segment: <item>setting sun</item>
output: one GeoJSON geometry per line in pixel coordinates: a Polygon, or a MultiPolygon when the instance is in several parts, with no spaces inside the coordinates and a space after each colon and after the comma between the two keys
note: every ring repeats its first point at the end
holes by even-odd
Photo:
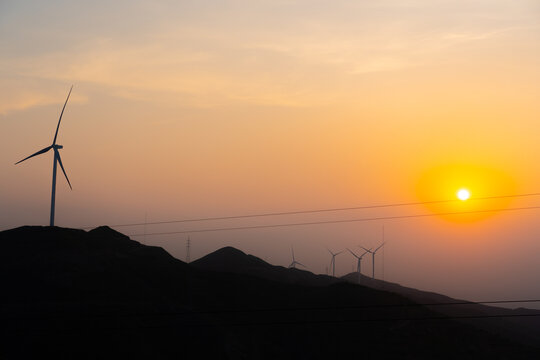
{"type": "Polygon", "coordinates": [[[457,196],[460,200],[464,201],[469,199],[470,197],[470,192],[466,189],[461,189],[457,192],[457,196]]]}
{"type": "Polygon", "coordinates": [[[487,209],[504,209],[508,207],[511,198],[489,198],[496,194],[511,194],[516,192],[516,184],[513,177],[507,172],[487,165],[483,165],[478,161],[468,163],[449,163],[427,168],[418,181],[416,187],[419,200],[424,202],[431,213],[438,214],[444,219],[456,224],[472,223],[478,220],[486,219],[494,216],[498,212],[483,212],[487,209]],[[456,201],[436,203],[430,203],[431,199],[444,199],[454,198],[456,201]],[[463,214],[452,214],[458,212],[466,212],[463,214]]]}

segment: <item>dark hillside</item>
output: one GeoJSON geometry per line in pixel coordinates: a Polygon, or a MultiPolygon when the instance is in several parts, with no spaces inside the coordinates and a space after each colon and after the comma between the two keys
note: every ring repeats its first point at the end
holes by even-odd
{"type": "Polygon", "coordinates": [[[237,249],[230,247],[224,247],[197,260],[189,265],[200,269],[222,272],[227,272],[255,276],[269,280],[293,284],[312,286],[325,286],[343,281],[334,277],[323,275],[317,275],[305,270],[299,269],[291,269],[280,266],[272,265],[253,255],[248,255],[237,249]]]}
{"type": "Polygon", "coordinates": [[[503,308],[498,306],[469,303],[464,300],[456,299],[440,294],[402,286],[398,284],[371,278],[354,272],[343,276],[341,279],[370,288],[389,292],[401,295],[419,304],[433,304],[425,307],[446,316],[463,318],[461,321],[491,332],[502,335],[520,342],[534,346],[540,346],[540,310],[536,310],[520,308],[514,309],[503,308]],[[477,319],[480,315],[488,318],[477,319]],[[454,304],[461,303],[457,305],[439,305],[442,304],[454,304]]]}
{"type": "MultiPolygon", "coordinates": [[[[72,359],[123,358],[142,359],[183,358],[187,357],[229,359],[322,359],[358,356],[360,350],[364,358],[453,359],[489,357],[495,359],[538,358],[536,350],[451,320],[433,320],[438,314],[400,295],[343,282],[314,286],[287,281],[283,282],[241,273],[211,271],[188,265],[172,257],[161,248],[145,246],[111,229],[103,227],[87,232],[79,230],[44,227],[24,227],[0,233],[0,281],[3,289],[0,304],[0,359],[12,359],[49,357],[72,359]]],[[[227,263],[232,255],[238,264],[249,264],[255,268],[275,268],[261,260],[230,248],[213,255],[215,264],[227,263]]],[[[281,274],[296,272],[282,267],[281,274]]]]}

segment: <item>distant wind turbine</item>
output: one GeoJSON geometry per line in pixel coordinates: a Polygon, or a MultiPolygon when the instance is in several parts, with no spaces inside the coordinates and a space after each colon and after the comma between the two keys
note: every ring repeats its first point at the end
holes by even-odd
{"type": "Polygon", "coordinates": [[[335,276],[335,257],[343,252],[344,251],[337,252],[339,253],[334,253],[330,250],[327,247],[327,249],[332,256],[331,260],[330,265],[332,268],[332,276],[335,276]]]}
{"type": "Polygon", "coordinates": [[[372,277],[374,280],[375,270],[375,255],[378,250],[383,246],[384,246],[385,242],[382,243],[382,244],[373,251],[367,249],[362,246],[359,246],[368,252],[372,254],[372,277]]]}
{"type": "Polygon", "coordinates": [[[293,248],[291,245],[292,257],[292,262],[289,266],[289,268],[291,268],[295,269],[296,267],[296,265],[300,265],[304,267],[306,267],[306,266],[295,260],[295,257],[293,248]]]}
{"type": "Polygon", "coordinates": [[[58,150],[63,148],[63,146],[56,144],[59,128],[64,111],[72,90],[73,86],[71,86],[70,90],[67,97],[61,112],[57,126],[53,141],[51,145],[21,160],[15,163],[15,165],[20,163],[35,156],[45,153],[52,149],[54,150],[53,168],[52,187],[51,205],[50,220],[50,226],[54,226],[55,206],[56,179],[57,162],[59,164],[62,170],[71,189],[72,187],[66,173],[62,163],[60,155],[58,150]]]}
{"type": "Polygon", "coordinates": [[[361,261],[363,257],[364,256],[370,251],[366,250],[363,254],[359,256],[356,254],[351,250],[347,248],[347,249],[352,255],[358,259],[357,264],[358,282],[360,282],[361,278],[361,261]]]}

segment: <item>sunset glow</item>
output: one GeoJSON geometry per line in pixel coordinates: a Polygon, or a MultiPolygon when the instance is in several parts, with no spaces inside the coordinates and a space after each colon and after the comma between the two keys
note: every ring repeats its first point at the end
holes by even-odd
{"type": "MultiPolygon", "coordinates": [[[[539,210],[515,211],[511,209],[539,205],[540,197],[512,195],[540,192],[540,100],[540,2],[536,0],[504,0],[242,1],[125,1],[0,1],[0,175],[0,228],[48,224],[51,195],[51,153],[13,166],[14,162],[50,144],[70,85],[74,85],[58,134],[63,166],[74,190],[63,179],[56,184],[56,225],[77,228],[118,223],[118,230],[130,235],[258,225],[369,219],[375,220],[241,231],[209,231],[190,235],[193,260],[227,244],[285,267],[290,263],[291,245],[309,270],[323,274],[328,263],[326,247],[339,250],[377,247],[381,242],[382,218],[393,218],[385,223],[386,259],[376,264],[379,274],[384,266],[387,280],[444,291],[462,298],[519,297],[505,288],[529,283],[523,297],[540,296],[540,283],[530,274],[540,274],[539,210]],[[288,216],[233,218],[238,215],[359,207],[351,211],[302,213],[288,216]],[[230,217],[235,219],[176,223],[170,220],[230,217]],[[383,207],[379,204],[415,204],[383,207]]],[[[185,258],[187,233],[132,237],[147,244],[161,246],[178,258],[185,258]]],[[[354,258],[346,252],[337,259],[336,274],[349,273],[354,258]]]]}

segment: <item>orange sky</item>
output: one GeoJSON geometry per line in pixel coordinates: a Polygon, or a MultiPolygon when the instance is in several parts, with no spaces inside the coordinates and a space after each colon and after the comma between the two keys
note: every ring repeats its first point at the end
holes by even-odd
{"type": "MultiPolygon", "coordinates": [[[[0,7],[0,136],[3,146],[0,155],[0,228],[48,223],[52,154],[43,155],[16,166],[12,163],[50,144],[69,85],[75,84],[59,133],[63,162],[73,185],[73,192],[60,177],[57,192],[57,225],[71,227],[138,222],[160,220],[319,208],[450,199],[460,186],[469,187],[475,197],[539,192],[538,144],[540,105],[540,4],[535,0],[299,1],[223,1],[179,2],[142,0],[77,4],[67,1],[31,2],[2,1],[0,7]]],[[[535,274],[540,272],[537,216],[539,211],[500,212],[487,216],[441,217],[385,221],[388,245],[384,253],[384,279],[475,300],[540,296],[535,274]]],[[[325,246],[338,250],[363,244],[372,247],[380,241],[382,221],[310,227],[193,234],[192,259],[230,244],[276,264],[288,265],[292,244],[299,260],[315,272],[323,272],[330,259],[325,246]]],[[[540,205],[540,198],[526,198],[270,219],[266,222],[288,222],[432,213],[466,209],[505,208],[540,205]]],[[[148,236],[144,242],[162,246],[179,258],[185,257],[185,235],[148,236]]],[[[175,231],[207,226],[238,226],[262,223],[262,219],[202,225],[147,226],[147,232],[175,231]]],[[[345,253],[336,260],[338,274],[350,273],[355,259],[345,253]]],[[[142,232],[143,228],[118,228],[129,234],[142,232]]],[[[382,275],[382,255],[376,272],[382,275]]]]}

